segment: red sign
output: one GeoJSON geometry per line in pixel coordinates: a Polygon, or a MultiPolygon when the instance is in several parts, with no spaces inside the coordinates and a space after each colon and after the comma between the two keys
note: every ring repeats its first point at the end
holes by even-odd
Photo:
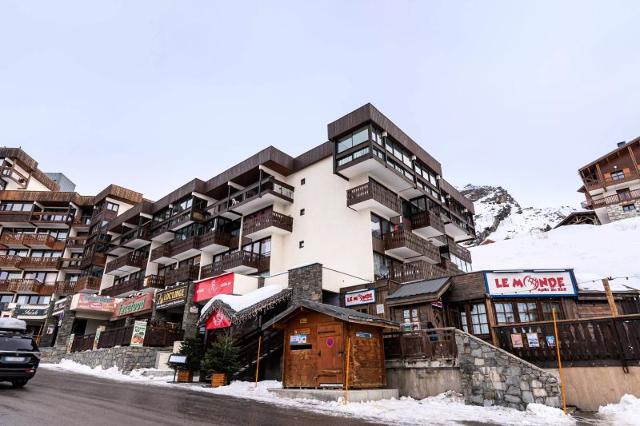
{"type": "Polygon", "coordinates": [[[116,306],[116,299],[110,297],[104,296],[92,295],[83,293],[79,293],[74,295],[70,306],[70,310],[106,313],[114,313],[116,306]]]}
{"type": "Polygon", "coordinates": [[[208,319],[205,326],[207,330],[211,330],[229,327],[231,324],[230,320],[226,316],[222,311],[216,310],[208,319]]]}
{"type": "Polygon", "coordinates": [[[353,293],[349,293],[345,294],[345,306],[350,306],[354,305],[367,304],[375,302],[375,292],[372,288],[372,290],[367,290],[353,293]]]}
{"type": "Polygon", "coordinates": [[[233,294],[234,277],[234,273],[229,273],[224,275],[219,276],[204,280],[196,284],[194,296],[194,302],[199,302],[208,300],[219,294],[233,294]]]}

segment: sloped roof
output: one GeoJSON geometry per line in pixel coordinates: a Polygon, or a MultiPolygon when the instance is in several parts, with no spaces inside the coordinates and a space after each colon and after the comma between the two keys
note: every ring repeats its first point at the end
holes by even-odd
{"type": "Polygon", "coordinates": [[[383,318],[363,313],[347,308],[315,302],[308,300],[303,300],[278,315],[263,325],[262,329],[264,330],[292,315],[302,309],[306,309],[330,316],[346,322],[363,324],[381,327],[399,328],[399,324],[393,321],[387,320],[383,318]]]}
{"type": "MultiPolygon", "coordinates": [[[[225,302],[223,298],[216,298],[209,301],[202,311],[198,324],[200,326],[204,325],[213,313],[217,311],[222,311],[232,324],[239,324],[255,317],[259,314],[268,310],[281,302],[289,300],[291,293],[291,289],[281,289],[281,290],[242,309],[236,311],[232,306],[225,302]]],[[[238,298],[243,296],[234,296],[238,298]]]]}
{"type": "Polygon", "coordinates": [[[440,294],[450,286],[450,277],[444,277],[435,279],[420,281],[405,284],[401,286],[393,293],[386,298],[389,299],[396,299],[417,296],[426,296],[431,295],[438,298],[440,294]]]}

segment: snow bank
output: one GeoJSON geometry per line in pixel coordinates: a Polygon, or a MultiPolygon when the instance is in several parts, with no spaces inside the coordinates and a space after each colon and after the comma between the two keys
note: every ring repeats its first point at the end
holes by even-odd
{"type": "Polygon", "coordinates": [[[205,387],[201,384],[177,384],[167,383],[167,377],[148,377],[141,374],[146,370],[133,370],[130,375],[121,374],[116,368],[104,369],[87,367],[68,360],[64,360],[59,364],[41,364],[41,368],[87,374],[108,379],[159,386],[172,387],[207,393],[224,395],[248,399],[336,416],[356,417],[387,424],[411,424],[455,425],[464,422],[485,422],[504,425],[573,425],[576,421],[569,416],[564,416],[561,410],[531,403],[524,412],[502,407],[484,407],[465,405],[461,396],[454,393],[449,393],[421,400],[405,398],[358,403],[324,402],[313,400],[280,398],[268,392],[268,389],[281,388],[281,383],[277,381],[259,381],[257,388],[253,382],[234,381],[230,385],[218,388],[205,387]]]}
{"type": "Polygon", "coordinates": [[[259,288],[244,295],[232,295],[224,294],[215,296],[207,302],[201,312],[205,314],[215,301],[218,300],[225,303],[231,307],[234,311],[238,312],[253,305],[279,293],[283,290],[283,287],[276,285],[271,285],[259,288]]]}
{"type": "Polygon", "coordinates": [[[604,277],[631,277],[614,279],[610,283],[613,290],[621,291],[640,288],[640,270],[638,264],[638,253],[640,253],[640,216],[599,226],[589,225],[578,225],[564,226],[545,233],[529,235],[485,245],[470,248],[474,270],[537,268],[541,269],[556,268],[574,268],[580,289],[585,290],[603,290],[600,279],[604,277]]]}
{"type": "Polygon", "coordinates": [[[630,394],[626,394],[621,399],[619,403],[615,404],[609,404],[605,406],[601,406],[598,411],[598,414],[602,417],[608,420],[613,424],[623,426],[640,425],[640,399],[630,394]]]}

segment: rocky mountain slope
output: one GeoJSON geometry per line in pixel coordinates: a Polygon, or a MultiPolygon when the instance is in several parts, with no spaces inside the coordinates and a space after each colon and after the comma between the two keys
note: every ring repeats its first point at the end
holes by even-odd
{"type": "Polygon", "coordinates": [[[523,235],[529,235],[535,233],[545,232],[551,229],[576,208],[570,206],[550,207],[523,207],[504,187],[478,186],[469,184],[460,189],[461,193],[474,203],[476,213],[475,218],[477,237],[470,245],[477,245],[488,239],[496,241],[508,239],[523,235]]]}

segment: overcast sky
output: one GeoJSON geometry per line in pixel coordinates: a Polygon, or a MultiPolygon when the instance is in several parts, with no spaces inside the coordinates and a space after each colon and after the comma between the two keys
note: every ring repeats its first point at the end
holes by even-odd
{"type": "Polygon", "coordinates": [[[0,145],[23,147],[47,171],[61,171],[77,184],[77,191],[90,196],[112,182],[157,199],[196,176],[206,180],[270,144],[295,156],[325,141],[327,123],[370,101],[443,164],[444,177],[459,187],[465,183],[503,185],[524,204],[547,206],[579,202],[577,168],[614,148],[616,142],[640,136],[640,1],[531,1],[432,1],[244,2],[220,1],[34,2],[0,1],[0,145]]]}

